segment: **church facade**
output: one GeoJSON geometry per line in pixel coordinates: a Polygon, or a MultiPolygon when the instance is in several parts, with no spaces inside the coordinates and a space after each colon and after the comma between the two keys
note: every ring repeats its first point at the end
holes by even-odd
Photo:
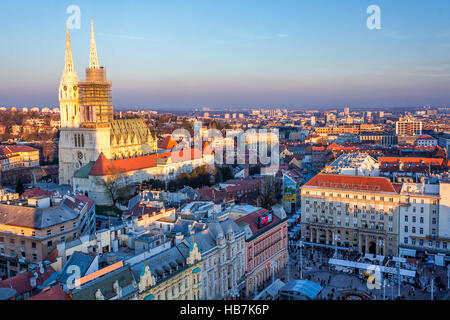
{"type": "Polygon", "coordinates": [[[180,173],[189,173],[197,167],[204,165],[214,166],[214,156],[209,144],[205,143],[201,150],[195,149],[185,143],[179,143],[167,138],[158,146],[157,140],[153,137],[144,120],[140,119],[114,119],[111,90],[111,82],[107,81],[105,68],[99,65],[95,40],[93,23],[91,21],[91,38],[90,63],[86,71],[86,81],[79,81],[74,67],[69,32],[67,28],[65,66],[59,89],[59,97],[61,117],[61,125],[59,143],[59,183],[72,186],[74,192],[86,194],[99,205],[113,205],[115,201],[108,187],[117,180],[116,188],[124,188],[151,179],[158,179],[166,182],[177,177],[180,173]]]}
{"type": "Polygon", "coordinates": [[[102,153],[109,159],[130,158],[157,152],[157,142],[150,132],[144,120],[140,119],[120,119],[114,120],[111,91],[111,83],[106,78],[106,69],[99,65],[94,33],[93,23],[91,23],[91,36],[90,63],[86,71],[86,81],[79,81],[73,61],[69,32],[67,28],[66,43],[65,66],[59,89],[59,97],[61,117],[61,126],[59,144],[59,184],[73,185],[73,176],[77,171],[91,162],[95,162],[102,153]]]}

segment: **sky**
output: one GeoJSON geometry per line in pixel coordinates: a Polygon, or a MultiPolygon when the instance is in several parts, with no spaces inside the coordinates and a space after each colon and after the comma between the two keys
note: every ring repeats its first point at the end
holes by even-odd
{"type": "Polygon", "coordinates": [[[89,64],[90,18],[94,19],[97,47],[100,64],[106,67],[108,79],[113,82],[113,103],[116,108],[146,107],[167,109],[208,107],[212,108],[271,107],[304,108],[348,106],[353,107],[385,107],[448,106],[450,101],[450,0],[415,1],[409,0],[271,0],[99,0],[91,1],[69,0],[0,0],[0,105],[15,106],[58,106],[57,93],[64,65],[65,27],[70,14],[66,8],[77,4],[81,14],[81,28],[70,30],[75,67],[80,80],[85,78],[85,69],[89,64]],[[381,30],[368,30],[366,22],[369,16],[366,9],[371,5],[379,5],[381,12],[381,30]]]}

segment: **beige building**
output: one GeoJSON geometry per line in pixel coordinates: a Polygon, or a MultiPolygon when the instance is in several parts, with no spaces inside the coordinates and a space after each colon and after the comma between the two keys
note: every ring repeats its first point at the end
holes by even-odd
{"type": "Polygon", "coordinates": [[[35,167],[39,166],[39,150],[29,146],[17,145],[0,145],[0,168],[2,171],[6,171],[14,169],[35,167]]]}
{"type": "Polygon", "coordinates": [[[398,222],[401,184],[392,184],[389,179],[377,177],[349,176],[318,174],[301,188],[302,204],[302,230],[303,240],[308,242],[346,247],[352,251],[382,255],[397,255],[398,247],[398,222]]]}
{"type": "Polygon", "coordinates": [[[0,273],[5,273],[8,278],[14,275],[31,263],[37,263],[45,260],[52,251],[56,248],[59,243],[74,240],[85,234],[93,234],[95,230],[95,209],[94,202],[85,196],[79,195],[74,198],[66,196],[59,205],[50,206],[50,199],[45,197],[28,199],[28,203],[21,201],[8,205],[0,204],[0,273]]]}

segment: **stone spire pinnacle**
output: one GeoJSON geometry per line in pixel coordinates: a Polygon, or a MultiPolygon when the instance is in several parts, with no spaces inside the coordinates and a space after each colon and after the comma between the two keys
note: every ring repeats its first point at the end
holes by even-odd
{"type": "Polygon", "coordinates": [[[98,57],[97,52],[95,39],[94,28],[93,20],[91,17],[91,38],[90,57],[90,61],[89,68],[92,69],[97,69],[99,68],[98,57]]]}
{"type": "Polygon", "coordinates": [[[70,38],[69,29],[68,25],[67,24],[66,31],[66,44],[65,59],[65,63],[64,76],[75,76],[76,78],[76,72],[74,66],[72,54],[70,38]]]}

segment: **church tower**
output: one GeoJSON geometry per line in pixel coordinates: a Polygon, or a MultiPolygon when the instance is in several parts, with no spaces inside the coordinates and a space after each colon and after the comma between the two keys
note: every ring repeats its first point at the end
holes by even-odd
{"type": "Polygon", "coordinates": [[[65,63],[64,71],[61,80],[59,89],[60,119],[61,127],[65,128],[70,127],[79,127],[80,122],[78,98],[78,80],[73,61],[70,38],[68,25],[66,28],[66,40],[65,63]]]}
{"type": "Polygon", "coordinates": [[[113,111],[111,91],[111,82],[106,80],[106,69],[99,66],[95,38],[93,21],[91,19],[91,36],[90,59],[89,68],[86,69],[86,81],[79,82],[79,97],[80,105],[81,123],[109,123],[113,121],[113,111]]]}

